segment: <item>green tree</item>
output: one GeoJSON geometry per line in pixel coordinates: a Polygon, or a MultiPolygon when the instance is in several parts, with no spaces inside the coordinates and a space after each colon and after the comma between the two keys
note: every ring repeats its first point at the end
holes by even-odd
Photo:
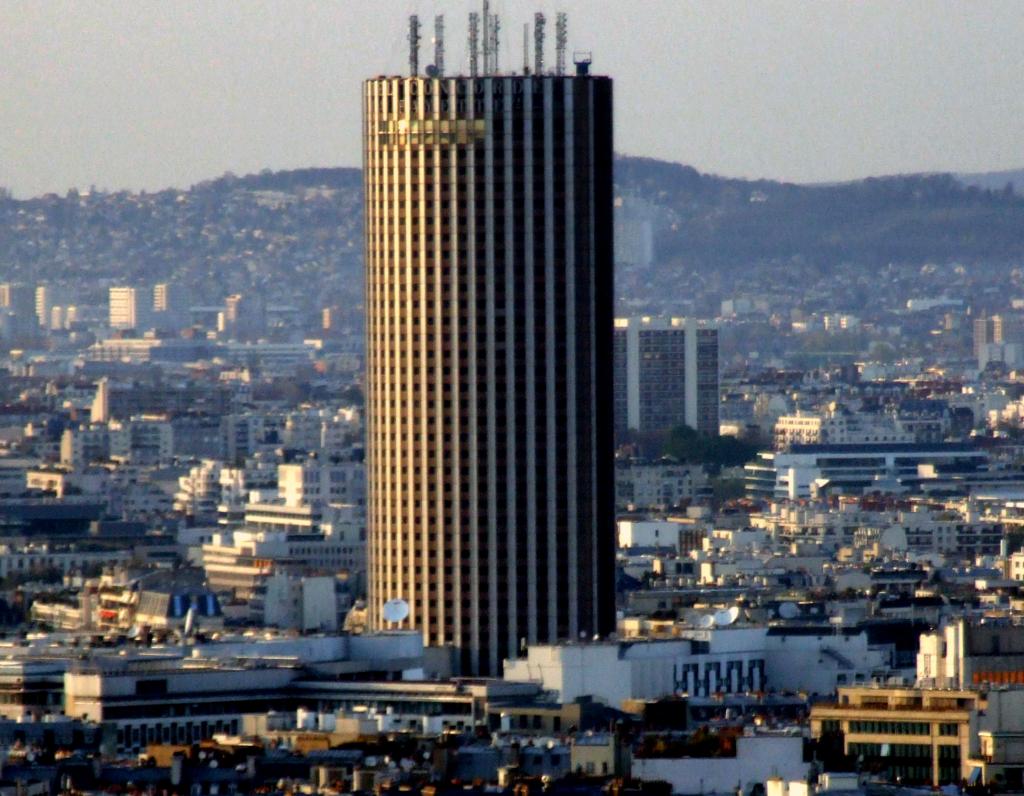
{"type": "Polygon", "coordinates": [[[664,447],[663,453],[682,462],[701,464],[707,467],[711,472],[716,473],[723,467],[736,467],[741,466],[757,456],[758,446],[735,437],[704,434],[684,425],[674,428],[669,435],[664,447]]]}

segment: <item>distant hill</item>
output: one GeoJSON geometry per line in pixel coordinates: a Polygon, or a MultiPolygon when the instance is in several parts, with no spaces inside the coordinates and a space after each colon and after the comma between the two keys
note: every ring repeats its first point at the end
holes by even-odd
{"type": "Polygon", "coordinates": [[[981,173],[961,173],[956,175],[957,179],[965,185],[999,191],[1005,190],[1007,185],[1011,186],[1012,190],[1020,195],[1024,195],[1024,169],[1009,170],[981,173]]]}
{"type": "MultiPolygon", "coordinates": [[[[243,176],[226,175],[183,190],[54,195],[19,201],[0,194],[0,280],[67,282],[77,289],[76,300],[101,303],[108,284],[176,279],[214,300],[232,291],[256,288],[284,300],[313,304],[326,298],[355,305],[361,300],[362,218],[361,176],[358,169],[314,168],[243,176]]],[[[796,261],[826,274],[835,265],[855,265],[869,272],[891,263],[959,262],[978,265],[1024,261],[1024,197],[1003,190],[1009,173],[1024,179],[1024,171],[991,175],[907,175],[815,186],[725,178],[701,173],[691,167],[644,158],[622,157],[616,161],[616,189],[620,199],[623,230],[638,219],[650,233],[656,269],[683,267],[725,275],[754,273],[765,264],[796,261]]]]}
{"type": "Polygon", "coordinates": [[[228,188],[232,190],[277,191],[291,191],[313,187],[352,191],[362,191],[362,171],[356,168],[305,168],[285,171],[276,171],[265,170],[258,173],[242,176],[226,175],[216,179],[202,182],[195,186],[191,190],[228,188]]]}
{"type": "Polygon", "coordinates": [[[836,263],[858,263],[870,268],[896,263],[1011,261],[1024,255],[1024,197],[963,184],[951,175],[912,175],[875,178],[833,185],[804,185],[723,178],[699,173],[690,167],[640,158],[620,158],[615,178],[620,191],[663,208],[666,216],[657,226],[655,249],[660,262],[675,260],[725,269],[794,258],[825,268],[836,263]]]}

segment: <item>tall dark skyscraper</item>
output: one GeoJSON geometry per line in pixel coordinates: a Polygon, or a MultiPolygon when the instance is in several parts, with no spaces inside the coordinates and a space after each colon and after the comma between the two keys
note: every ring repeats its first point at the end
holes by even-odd
{"type": "Polygon", "coordinates": [[[420,627],[428,645],[452,645],[461,673],[500,674],[502,658],[513,656],[522,644],[607,634],[615,628],[612,371],[613,290],[612,82],[581,70],[574,76],[485,74],[467,77],[382,77],[364,83],[366,227],[367,394],[370,556],[369,612],[372,627],[389,627],[380,611],[388,598],[403,598],[411,609],[401,626],[420,627]]]}

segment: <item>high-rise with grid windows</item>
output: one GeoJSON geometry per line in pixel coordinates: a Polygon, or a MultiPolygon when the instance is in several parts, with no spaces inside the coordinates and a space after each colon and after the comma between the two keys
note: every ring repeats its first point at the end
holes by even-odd
{"type": "Polygon", "coordinates": [[[683,424],[707,435],[719,434],[719,382],[718,329],[714,324],[701,322],[694,318],[674,318],[631,317],[615,319],[614,359],[615,421],[617,434],[621,439],[630,431],[663,433],[683,424]]]}
{"type": "Polygon", "coordinates": [[[455,648],[457,666],[463,674],[501,674],[501,662],[525,644],[608,634],[614,629],[614,518],[612,378],[612,82],[582,70],[580,75],[487,75],[472,77],[387,77],[367,81],[364,90],[366,226],[367,393],[370,560],[369,610],[371,626],[386,628],[380,608],[389,597],[407,600],[411,614],[400,626],[421,628],[427,645],[455,648]]]}

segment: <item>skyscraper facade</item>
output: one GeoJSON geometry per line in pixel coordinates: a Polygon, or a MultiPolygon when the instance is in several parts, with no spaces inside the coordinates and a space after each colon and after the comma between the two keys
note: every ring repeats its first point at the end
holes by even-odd
{"type": "Polygon", "coordinates": [[[616,434],[621,435],[630,430],[644,432],[667,431],[682,424],[701,432],[717,436],[719,430],[719,381],[718,330],[714,325],[699,322],[694,318],[667,318],[633,317],[615,319],[614,359],[615,418],[616,434]]]}
{"type": "Polygon", "coordinates": [[[606,76],[490,75],[452,78],[381,78],[367,81],[364,91],[366,223],[367,393],[370,560],[369,612],[371,625],[385,628],[381,605],[390,598],[403,598],[411,608],[403,626],[422,628],[426,644],[453,647],[462,673],[500,674],[502,662],[524,644],[605,634],[614,630],[613,428],[612,423],[612,84],[606,76]]]}

